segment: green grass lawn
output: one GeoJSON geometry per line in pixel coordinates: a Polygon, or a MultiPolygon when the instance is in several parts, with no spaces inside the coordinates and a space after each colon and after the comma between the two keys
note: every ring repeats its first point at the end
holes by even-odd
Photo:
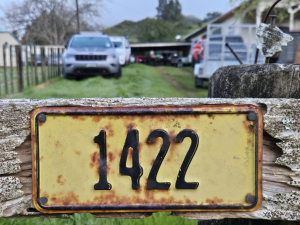
{"type": "Polygon", "coordinates": [[[48,219],[41,218],[25,219],[0,219],[0,224],[3,225],[36,225],[34,224],[41,225],[163,225],[197,225],[197,221],[193,221],[186,219],[172,216],[168,216],[169,213],[155,213],[151,216],[144,219],[110,219],[96,218],[91,214],[84,213],[86,214],[76,214],[72,215],[65,219],[52,219],[54,218],[48,219]]]}
{"type": "Polygon", "coordinates": [[[60,77],[52,80],[40,85],[26,89],[23,93],[10,96],[10,98],[27,98],[36,99],[59,98],[94,98],[101,97],[105,98],[122,97],[126,98],[137,97],[155,97],[159,98],[178,97],[191,97],[200,98],[207,97],[207,83],[205,83],[203,89],[195,88],[194,83],[194,77],[191,71],[185,68],[165,67],[167,66],[155,67],[148,66],[141,64],[131,64],[123,69],[123,74],[120,79],[108,78],[104,78],[100,76],[87,78],[79,80],[66,80],[60,77]]]}
{"type": "MultiPolygon", "coordinates": [[[[204,88],[200,89],[196,89],[194,85],[194,77],[192,72],[192,68],[180,68],[162,66],[160,67],[152,67],[141,64],[131,64],[123,69],[123,75],[120,79],[97,77],[93,77],[80,80],[65,80],[61,77],[53,79],[45,83],[34,87],[26,88],[23,93],[9,96],[11,98],[27,98],[36,99],[59,98],[90,98],[103,97],[105,98],[120,97],[128,98],[133,97],[157,97],[161,98],[176,97],[197,97],[195,98],[207,97],[207,83],[204,84],[204,88]]],[[[33,224],[76,225],[82,224],[87,225],[101,224],[144,225],[160,224],[169,225],[196,225],[198,221],[191,221],[178,217],[168,216],[169,213],[154,213],[152,216],[145,219],[136,220],[130,219],[99,219],[95,218],[90,214],[76,214],[72,215],[67,219],[44,219],[40,218],[26,219],[0,219],[0,224],[19,225],[33,224]]]]}

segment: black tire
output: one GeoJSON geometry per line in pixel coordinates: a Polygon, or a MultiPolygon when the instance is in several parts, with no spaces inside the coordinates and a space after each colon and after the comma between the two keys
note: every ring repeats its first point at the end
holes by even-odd
{"type": "Polygon", "coordinates": [[[70,74],[65,73],[63,68],[62,70],[63,78],[66,79],[74,79],[74,77],[70,74]]]}
{"type": "Polygon", "coordinates": [[[122,69],[120,65],[119,68],[119,69],[117,73],[116,74],[115,73],[113,77],[117,79],[119,79],[122,75],[122,69]]]}
{"type": "Polygon", "coordinates": [[[65,79],[68,79],[71,80],[76,78],[70,74],[67,74],[63,75],[64,80],[65,79]]]}
{"type": "Polygon", "coordinates": [[[195,87],[198,88],[202,88],[203,86],[203,78],[201,78],[195,77],[195,87]]]}

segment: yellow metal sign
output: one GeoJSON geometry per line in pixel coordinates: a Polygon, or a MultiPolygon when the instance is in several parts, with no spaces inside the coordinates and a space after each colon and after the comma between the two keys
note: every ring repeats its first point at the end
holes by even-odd
{"type": "Polygon", "coordinates": [[[105,212],[179,211],[252,211],[260,206],[262,199],[261,173],[263,116],[259,108],[251,105],[235,106],[215,106],[180,107],[108,108],[75,107],[39,108],[34,111],[31,118],[32,132],[33,192],[33,203],[36,209],[44,213],[105,212]]]}

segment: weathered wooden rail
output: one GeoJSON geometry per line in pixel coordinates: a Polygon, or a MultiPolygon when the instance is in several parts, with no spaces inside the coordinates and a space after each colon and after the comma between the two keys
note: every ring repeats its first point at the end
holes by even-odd
{"type": "MultiPolygon", "coordinates": [[[[136,99],[125,99],[121,98],[103,99],[93,99],[68,100],[60,99],[38,100],[0,100],[0,213],[0,217],[42,217],[49,216],[35,211],[32,204],[32,187],[30,127],[30,115],[33,110],[38,107],[69,106],[114,107],[161,106],[183,106],[229,104],[252,104],[258,106],[264,113],[263,170],[263,203],[257,211],[251,212],[229,212],[173,213],[173,215],[200,220],[231,218],[246,218],[276,220],[300,220],[300,143],[299,139],[300,135],[300,100],[292,99],[209,99],[185,99],[181,98],[159,99],[144,98],[136,99]]],[[[152,213],[127,213],[125,214],[95,214],[96,217],[117,218],[144,218],[152,213]]],[[[61,215],[50,215],[57,217],[61,215]]]]}

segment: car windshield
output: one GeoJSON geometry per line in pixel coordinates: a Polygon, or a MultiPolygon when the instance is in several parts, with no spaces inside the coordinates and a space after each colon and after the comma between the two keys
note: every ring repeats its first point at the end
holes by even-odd
{"type": "Polygon", "coordinates": [[[123,48],[123,43],[121,42],[113,42],[116,49],[117,48],[123,48]]]}
{"type": "Polygon", "coordinates": [[[93,47],[106,48],[110,48],[112,47],[109,38],[103,37],[75,37],[72,41],[72,42],[70,47],[75,48],[81,48],[88,47],[86,48],[93,47]]]}

